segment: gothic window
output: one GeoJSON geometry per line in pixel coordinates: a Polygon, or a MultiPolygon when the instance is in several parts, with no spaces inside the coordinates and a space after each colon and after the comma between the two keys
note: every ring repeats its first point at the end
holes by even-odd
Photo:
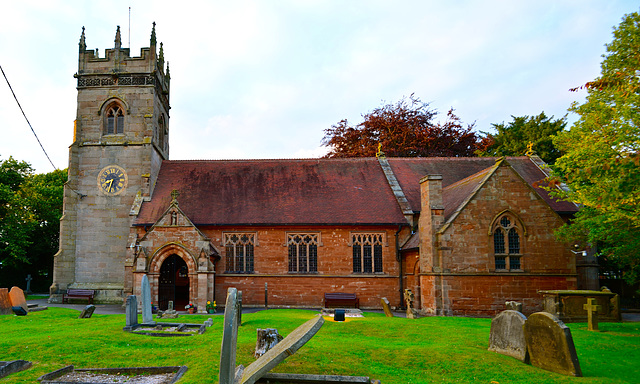
{"type": "Polygon", "coordinates": [[[165,118],[164,115],[161,115],[158,121],[158,136],[157,141],[158,139],[159,147],[163,150],[165,150],[166,130],[165,118]]]}
{"type": "Polygon", "coordinates": [[[383,233],[352,233],[353,271],[355,273],[383,273],[382,262],[383,233]]]}
{"type": "Polygon", "coordinates": [[[105,115],[104,134],[110,135],[113,134],[120,134],[124,133],[124,111],[122,107],[118,104],[115,103],[106,108],[105,115]]]}
{"type": "Polygon", "coordinates": [[[520,229],[515,218],[509,214],[504,214],[497,221],[493,229],[493,234],[495,269],[497,271],[522,270],[521,261],[522,254],[521,253],[520,229]]]}
{"type": "Polygon", "coordinates": [[[317,260],[318,234],[301,233],[287,234],[288,256],[288,272],[309,273],[317,272],[317,260]]]}
{"type": "Polygon", "coordinates": [[[224,235],[224,242],[226,254],[226,263],[225,267],[227,273],[254,273],[254,257],[255,235],[254,233],[228,233],[224,235]]]}

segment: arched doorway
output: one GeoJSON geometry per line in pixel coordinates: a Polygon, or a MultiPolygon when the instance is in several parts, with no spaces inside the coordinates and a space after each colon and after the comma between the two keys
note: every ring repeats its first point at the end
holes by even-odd
{"type": "Polygon", "coordinates": [[[173,301],[175,310],[184,310],[184,308],[189,302],[189,286],[188,267],[184,260],[175,253],[165,259],[160,269],[158,298],[160,310],[166,310],[168,307],[168,302],[173,301]]]}

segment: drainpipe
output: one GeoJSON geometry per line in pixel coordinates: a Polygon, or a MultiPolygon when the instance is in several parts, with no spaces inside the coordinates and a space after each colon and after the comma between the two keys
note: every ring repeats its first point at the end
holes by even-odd
{"type": "Polygon", "coordinates": [[[399,265],[399,285],[400,307],[401,309],[405,309],[404,303],[403,288],[403,275],[402,258],[401,253],[399,247],[399,234],[403,226],[399,224],[398,229],[395,233],[395,239],[396,259],[399,265]]]}

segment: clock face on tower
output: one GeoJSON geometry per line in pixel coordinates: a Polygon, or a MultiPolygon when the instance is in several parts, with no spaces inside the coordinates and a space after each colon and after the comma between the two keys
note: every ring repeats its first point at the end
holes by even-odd
{"type": "Polygon", "coordinates": [[[112,196],[117,195],[123,191],[127,187],[128,177],[125,171],[122,167],[115,165],[109,165],[102,169],[98,174],[97,183],[100,190],[104,193],[112,196]]]}

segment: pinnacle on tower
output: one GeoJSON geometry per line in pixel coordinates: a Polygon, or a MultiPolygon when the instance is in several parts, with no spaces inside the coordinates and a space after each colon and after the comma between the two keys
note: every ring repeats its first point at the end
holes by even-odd
{"type": "Polygon", "coordinates": [[[117,29],[115,39],[115,47],[116,49],[120,49],[121,47],[121,39],[120,26],[117,26],[117,29]]]}
{"type": "Polygon", "coordinates": [[[164,55],[163,48],[163,44],[161,41],[160,46],[158,62],[158,66],[161,68],[164,68],[164,55]]]}
{"type": "Polygon", "coordinates": [[[168,79],[172,78],[170,76],[169,66],[169,63],[167,60],[166,73],[165,77],[168,79]]]}
{"type": "Polygon", "coordinates": [[[150,41],[150,46],[153,47],[156,45],[156,35],[155,28],[156,24],[154,20],[153,24],[150,41]]]}
{"type": "Polygon", "coordinates": [[[85,32],[85,28],[83,25],[82,30],[82,31],[79,43],[79,52],[81,53],[85,51],[86,49],[85,32]]]}

